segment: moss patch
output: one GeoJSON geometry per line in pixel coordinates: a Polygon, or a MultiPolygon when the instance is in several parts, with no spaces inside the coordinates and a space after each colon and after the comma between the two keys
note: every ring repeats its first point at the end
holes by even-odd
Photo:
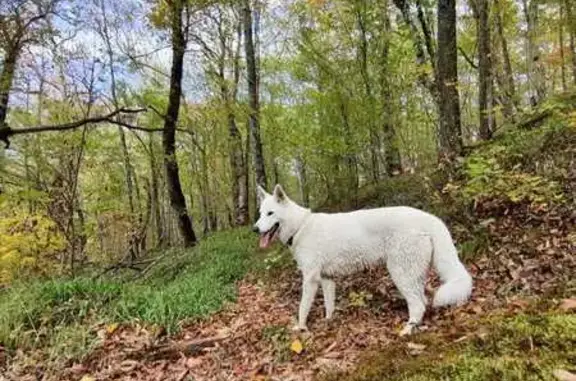
{"type": "Polygon", "coordinates": [[[390,348],[366,357],[354,373],[350,375],[334,374],[327,376],[324,381],[379,381],[386,380],[395,381],[446,380],[457,381],[480,380],[509,381],[532,380],[553,380],[552,372],[556,369],[574,370],[576,366],[576,315],[572,315],[550,312],[543,314],[524,314],[512,317],[494,316],[466,328],[467,340],[457,343],[437,334],[422,334],[412,339],[427,346],[422,353],[416,355],[402,342],[392,344],[390,348]]]}

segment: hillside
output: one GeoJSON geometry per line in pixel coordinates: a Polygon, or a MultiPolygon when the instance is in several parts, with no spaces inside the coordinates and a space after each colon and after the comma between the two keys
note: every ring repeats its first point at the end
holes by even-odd
{"type": "MultiPolygon", "coordinates": [[[[403,204],[412,205],[437,213],[449,222],[462,255],[476,282],[472,301],[461,308],[427,312],[422,332],[405,339],[396,334],[407,312],[384,270],[373,270],[343,279],[338,284],[337,312],[334,321],[323,322],[320,296],[311,314],[310,333],[296,334],[289,331],[299,300],[299,278],[287,251],[279,247],[269,252],[256,251],[254,234],[241,230],[215,234],[190,252],[167,252],[165,256],[140,278],[129,280],[126,274],[106,275],[102,278],[15,285],[0,293],[0,353],[1,379],[14,380],[181,380],[517,380],[569,380],[564,372],[576,372],[576,96],[566,95],[554,98],[522,120],[518,126],[509,126],[492,141],[474,148],[458,166],[448,171],[438,170],[428,176],[403,176],[384,182],[381,187],[363,189],[357,207],[403,204]]],[[[335,204],[326,209],[343,209],[335,204]]],[[[438,283],[432,278],[430,288],[438,283]]]]}

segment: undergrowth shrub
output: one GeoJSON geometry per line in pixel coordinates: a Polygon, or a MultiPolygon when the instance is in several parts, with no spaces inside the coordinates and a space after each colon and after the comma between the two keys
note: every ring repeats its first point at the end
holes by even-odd
{"type": "Polygon", "coordinates": [[[541,164],[547,162],[547,151],[552,141],[562,139],[562,132],[570,128],[563,114],[558,116],[554,115],[547,118],[543,125],[536,129],[530,130],[521,130],[517,129],[508,131],[492,141],[479,147],[466,157],[461,168],[464,177],[464,181],[448,183],[443,190],[469,202],[477,202],[489,199],[496,199],[513,203],[527,202],[533,204],[563,203],[565,199],[565,193],[562,185],[554,172],[557,168],[548,168],[548,170],[537,170],[547,167],[541,164]]]}
{"type": "MultiPolygon", "coordinates": [[[[65,239],[58,231],[54,222],[44,215],[32,215],[22,212],[14,211],[10,213],[0,214],[0,286],[11,283],[16,278],[20,279],[29,278],[33,276],[44,276],[53,274],[60,269],[57,254],[66,247],[65,239]]],[[[0,205],[0,210],[5,210],[10,207],[0,205]]],[[[0,199],[0,204],[5,204],[4,200],[0,199]]]]}

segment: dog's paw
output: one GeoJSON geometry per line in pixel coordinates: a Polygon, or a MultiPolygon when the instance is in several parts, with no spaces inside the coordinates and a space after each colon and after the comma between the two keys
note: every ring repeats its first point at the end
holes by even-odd
{"type": "Polygon", "coordinates": [[[401,337],[406,336],[413,334],[416,330],[417,329],[415,325],[413,324],[406,324],[406,326],[399,332],[399,336],[401,337]]]}
{"type": "Polygon", "coordinates": [[[304,325],[302,325],[298,324],[294,326],[290,329],[294,332],[307,332],[308,330],[308,328],[304,325]]]}

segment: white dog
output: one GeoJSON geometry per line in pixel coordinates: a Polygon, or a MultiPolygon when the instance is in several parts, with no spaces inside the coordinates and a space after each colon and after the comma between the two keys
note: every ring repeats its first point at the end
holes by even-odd
{"type": "Polygon", "coordinates": [[[289,246],[303,275],[302,295],[299,310],[297,330],[306,330],[307,317],[319,285],[321,285],[324,296],[326,318],[331,319],[335,306],[335,284],[331,276],[347,274],[369,266],[386,264],[392,279],[408,304],[409,319],[400,334],[409,334],[420,324],[426,308],[425,283],[429,266],[433,263],[443,283],[436,293],[433,306],[461,304],[469,299],[472,289],[472,279],[459,258],[449,231],[444,223],[438,218],[420,210],[408,207],[389,207],[334,214],[314,213],[290,200],[280,185],[276,185],[272,195],[258,186],[258,196],[260,203],[260,217],[254,227],[254,231],[260,233],[260,248],[269,247],[276,238],[289,246]]]}

